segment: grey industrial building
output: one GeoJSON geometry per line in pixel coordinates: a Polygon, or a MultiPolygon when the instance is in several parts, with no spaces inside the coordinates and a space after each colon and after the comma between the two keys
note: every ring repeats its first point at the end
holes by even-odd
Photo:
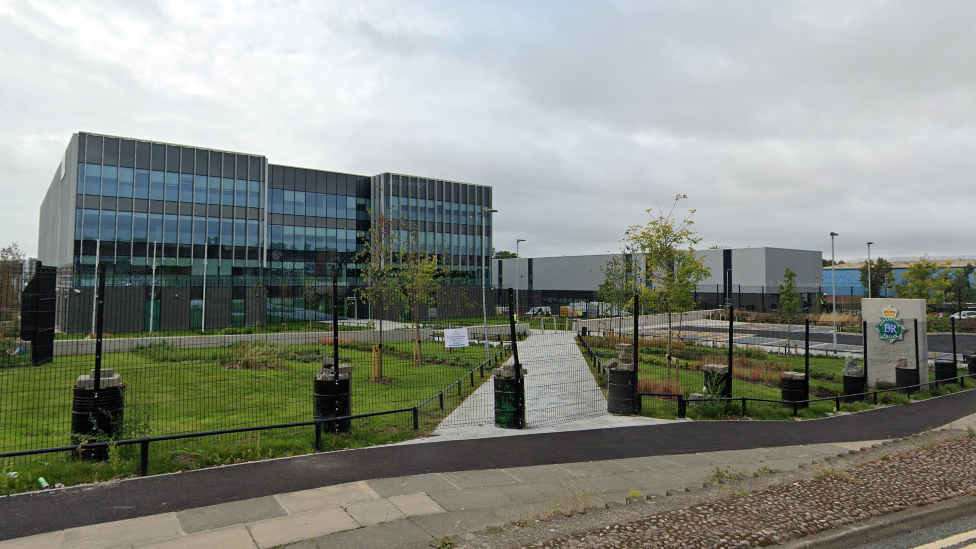
{"type": "Polygon", "coordinates": [[[349,308],[341,314],[365,316],[367,304],[355,299],[351,289],[363,285],[357,255],[363,251],[372,225],[383,215],[395,221],[397,230],[417,232],[419,243],[436,256],[449,284],[479,287],[491,242],[492,187],[387,172],[369,176],[276,165],[265,156],[80,132],[72,135],[40,209],[38,260],[61,271],[58,286],[58,325],[67,332],[89,332],[96,264],[109,266],[108,296],[125,305],[108,317],[107,331],[158,329],[219,328],[323,317],[325,301],[308,293],[308,285],[328,291],[335,272],[349,308]]]}
{"type": "MultiPolygon", "coordinates": [[[[813,303],[822,286],[822,253],[818,251],[758,247],[750,248],[699,250],[704,264],[710,271],[710,276],[699,283],[695,298],[701,308],[710,308],[732,306],[749,310],[766,311],[774,310],[778,299],[778,288],[788,267],[795,272],[797,289],[807,302],[813,303]]],[[[554,312],[559,306],[578,301],[597,301],[596,292],[605,278],[604,269],[610,260],[620,254],[598,254],[591,255],[530,258],[496,259],[492,261],[492,283],[500,288],[514,287],[520,291],[519,307],[523,312],[537,306],[550,306],[554,312]]],[[[631,257],[624,262],[631,264],[631,257]]]]}

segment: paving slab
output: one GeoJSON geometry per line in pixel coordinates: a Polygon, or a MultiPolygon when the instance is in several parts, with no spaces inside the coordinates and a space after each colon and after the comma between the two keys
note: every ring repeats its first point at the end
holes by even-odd
{"type": "Polygon", "coordinates": [[[612,461],[596,461],[592,462],[585,462],[560,464],[557,466],[578,476],[595,476],[635,471],[635,469],[624,464],[612,461]]]}
{"type": "Polygon", "coordinates": [[[475,509],[466,511],[458,511],[412,518],[411,521],[419,526],[435,539],[446,536],[477,531],[492,526],[499,526],[510,522],[497,516],[490,509],[475,509]]]}
{"type": "Polygon", "coordinates": [[[410,520],[401,520],[381,524],[371,527],[337,533],[315,539],[300,545],[289,545],[287,549],[319,548],[324,549],[430,549],[431,543],[434,538],[422,528],[410,520]]]}
{"type": "Polygon", "coordinates": [[[639,487],[622,475],[616,474],[608,475],[581,477],[570,479],[562,479],[559,481],[566,489],[570,494],[592,494],[597,495],[617,491],[622,491],[626,492],[639,487]]]}
{"type": "Polygon", "coordinates": [[[145,545],[137,545],[134,549],[256,549],[258,548],[244,524],[230,527],[191,534],[174,539],[145,545]]]}
{"type": "Polygon", "coordinates": [[[427,493],[429,496],[448,512],[476,509],[481,509],[514,505],[515,501],[508,497],[497,488],[482,488],[480,489],[470,489],[462,491],[458,490],[427,493]]]}
{"type": "Polygon", "coordinates": [[[379,499],[381,496],[374,491],[366,482],[349,483],[307,490],[274,496],[282,507],[291,514],[295,514],[318,509],[333,508],[356,502],[379,499]]]}
{"type": "Polygon", "coordinates": [[[406,518],[406,515],[387,499],[374,500],[359,502],[350,504],[344,507],[346,511],[359,525],[364,527],[406,518]]]}
{"type": "Polygon", "coordinates": [[[539,466],[532,466],[504,469],[505,472],[522,482],[533,482],[556,479],[564,477],[578,476],[576,474],[557,465],[541,465],[539,466]]]}
{"type": "Polygon", "coordinates": [[[456,487],[462,489],[505,485],[518,483],[520,480],[500,469],[489,469],[487,470],[480,470],[445,473],[442,476],[449,482],[456,487]]]}
{"type": "Polygon", "coordinates": [[[421,492],[421,493],[396,496],[392,496],[387,500],[397,507],[406,517],[443,513],[447,511],[426,494],[421,492]]]}
{"type": "Polygon", "coordinates": [[[61,549],[64,537],[63,531],[54,532],[4,541],[0,541],[0,549],[61,549]]]}
{"type": "Polygon", "coordinates": [[[701,482],[694,483],[685,478],[670,473],[670,472],[658,470],[647,470],[638,472],[624,473],[618,475],[631,483],[634,488],[643,491],[648,491],[659,494],[661,490],[665,491],[669,489],[680,488],[691,485],[696,485],[700,486],[701,482]]]}
{"type": "Polygon", "coordinates": [[[233,502],[187,510],[176,514],[183,531],[188,534],[209,530],[213,530],[234,525],[284,516],[288,514],[273,496],[233,502]]]}
{"type": "Polygon", "coordinates": [[[315,538],[341,531],[358,528],[359,524],[341,508],[331,508],[312,511],[248,524],[248,529],[259,548],[263,549],[293,542],[315,538]]]}
{"type": "Polygon", "coordinates": [[[536,502],[553,501],[564,496],[568,493],[568,489],[562,484],[554,481],[548,482],[524,483],[515,485],[499,487],[499,490],[518,504],[522,504],[536,502]]]}
{"type": "Polygon", "coordinates": [[[65,530],[62,548],[67,549],[102,549],[127,548],[135,545],[167,540],[183,535],[175,513],[161,514],[70,529],[65,530]]]}
{"type": "Polygon", "coordinates": [[[414,475],[396,478],[387,478],[364,481],[372,490],[381,497],[385,497],[423,492],[429,493],[456,489],[457,487],[449,482],[439,473],[414,475]]]}

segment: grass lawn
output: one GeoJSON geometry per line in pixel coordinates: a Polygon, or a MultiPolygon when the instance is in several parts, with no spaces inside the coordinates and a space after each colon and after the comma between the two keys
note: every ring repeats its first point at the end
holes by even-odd
{"type": "MultiPolygon", "coordinates": [[[[179,349],[161,345],[135,352],[106,354],[102,367],[114,369],[126,384],[126,408],[120,439],[286,423],[312,420],[313,379],[325,357],[332,354],[332,346],[310,345],[238,345],[223,348],[179,349]],[[272,350],[262,355],[262,348],[272,350]]],[[[93,368],[93,357],[59,357],[51,364],[0,369],[0,382],[5,390],[0,396],[0,452],[71,445],[72,387],[78,377],[93,368]]],[[[350,389],[353,415],[414,407],[461,378],[484,360],[484,347],[445,350],[442,343],[431,342],[423,344],[424,365],[414,365],[411,343],[385,344],[382,378],[373,381],[372,352],[340,345],[341,360],[354,365],[350,389]]],[[[256,459],[311,453],[315,430],[310,427],[155,443],[151,444],[151,473],[160,473],[256,459]]],[[[37,476],[70,485],[136,474],[138,446],[110,450],[109,463],[83,463],[63,454],[0,460],[0,468],[19,471],[18,479],[0,478],[0,494],[32,489],[37,476]]],[[[323,435],[325,449],[360,447],[409,439],[427,433],[490,376],[490,370],[459,383],[461,393],[454,389],[445,393],[444,410],[440,410],[438,398],[423,408],[420,415],[420,431],[414,431],[412,412],[354,420],[350,434],[323,435]]],[[[507,351],[492,347],[491,353],[507,351]]]]}
{"type": "MultiPolygon", "coordinates": [[[[669,377],[662,348],[646,345],[641,348],[639,387],[642,392],[655,393],[680,393],[687,397],[693,393],[702,393],[705,382],[701,364],[727,364],[727,350],[688,345],[676,347],[674,354],[679,358],[680,370],[672,369],[669,377]]],[[[778,385],[779,375],[782,371],[804,371],[804,356],[771,354],[754,347],[734,349],[733,381],[733,396],[781,401],[783,392],[778,385]]],[[[842,393],[843,368],[846,359],[820,356],[810,356],[810,379],[811,398],[824,398],[842,393]]],[[[707,419],[719,417],[737,417],[742,415],[742,402],[725,403],[688,404],[687,415],[693,419],[707,419]]],[[[792,419],[792,407],[786,407],[779,403],[750,402],[746,402],[746,416],[756,419],[792,419]]],[[[663,418],[674,418],[677,414],[677,399],[643,397],[641,415],[663,418]]],[[[809,407],[798,410],[798,417],[808,419],[824,417],[835,412],[835,401],[811,402],[809,407]]],[[[588,343],[604,365],[617,356],[615,349],[600,337],[588,337],[588,343]]],[[[920,400],[964,389],[957,383],[945,383],[937,388],[933,385],[928,391],[911,394],[911,400],[920,400]]],[[[878,404],[883,405],[909,403],[909,397],[898,393],[878,393],[878,404]]],[[[859,411],[874,408],[873,395],[869,395],[868,402],[841,403],[841,412],[859,411]]],[[[976,385],[976,379],[968,382],[970,387],[976,385]]],[[[934,374],[930,373],[929,379],[934,382],[934,374]]]]}

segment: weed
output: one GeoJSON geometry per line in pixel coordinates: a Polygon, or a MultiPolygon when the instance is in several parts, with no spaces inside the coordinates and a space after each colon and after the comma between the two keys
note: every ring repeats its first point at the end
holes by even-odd
{"type": "Polygon", "coordinates": [[[966,430],[966,434],[968,438],[976,438],[976,430],[973,426],[969,426],[966,430]]]}
{"type": "Polygon", "coordinates": [[[761,474],[771,474],[772,470],[768,467],[764,465],[764,466],[759,467],[756,471],[756,473],[761,474]]]}
{"type": "Polygon", "coordinates": [[[628,499],[645,499],[643,494],[638,490],[634,489],[631,489],[628,494],[628,499]]]}
{"type": "Polygon", "coordinates": [[[441,536],[435,541],[433,546],[437,549],[451,549],[455,547],[454,542],[447,536],[441,536]]]}
{"type": "Polygon", "coordinates": [[[887,453],[883,453],[880,457],[879,459],[882,461],[887,461],[891,459],[891,456],[887,453]]]}
{"type": "Polygon", "coordinates": [[[746,476],[745,472],[737,469],[733,469],[730,465],[723,468],[717,467],[708,475],[703,479],[707,482],[711,482],[717,484],[725,483],[727,481],[733,481],[740,480],[746,476]]]}
{"type": "Polygon", "coordinates": [[[845,481],[850,481],[854,480],[854,476],[847,470],[817,464],[815,467],[816,470],[814,476],[818,480],[829,480],[833,479],[845,481]]]}

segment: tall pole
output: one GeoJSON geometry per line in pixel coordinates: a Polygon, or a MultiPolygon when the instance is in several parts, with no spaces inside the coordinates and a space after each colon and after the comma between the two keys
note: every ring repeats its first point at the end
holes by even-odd
{"type": "Polygon", "coordinates": [[[490,208],[482,208],[482,256],[483,260],[482,269],[482,287],[483,309],[483,333],[485,356],[486,362],[489,358],[489,352],[487,328],[486,284],[486,272],[488,265],[487,242],[485,237],[486,233],[485,225],[487,215],[498,211],[490,208]]]}
{"type": "Polygon", "coordinates": [[[207,260],[208,248],[208,242],[205,242],[205,250],[203,262],[203,283],[202,304],[201,333],[205,332],[206,303],[206,292],[207,272],[208,258],[207,260]]]}
{"type": "MultiPolygon", "coordinates": [[[[525,239],[517,239],[516,246],[516,270],[515,293],[515,315],[517,315],[520,310],[519,295],[520,261],[521,259],[519,253],[519,244],[525,241],[525,239]]],[[[515,316],[516,322],[517,324],[517,316],[515,316]]]]}
{"type": "Polygon", "coordinates": [[[154,326],[154,312],[155,292],[156,278],[155,280],[156,264],[156,260],[157,244],[154,240],[153,247],[153,260],[151,270],[151,286],[150,309],[149,334],[152,333],[154,326]]]}
{"type": "Polygon", "coordinates": [[[838,233],[832,232],[830,233],[831,241],[831,263],[832,285],[832,303],[833,333],[833,348],[836,354],[837,348],[837,334],[836,311],[836,286],[835,265],[836,267],[834,240],[838,233]]]}
{"type": "Polygon", "coordinates": [[[871,261],[870,248],[873,242],[867,242],[867,262],[868,284],[868,297],[871,298],[872,296],[872,290],[873,282],[871,276],[871,261]]]}
{"type": "Polygon", "coordinates": [[[99,294],[98,277],[100,262],[100,239],[96,241],[96,253],[95,268],[96,278],[94,279],[93,290],[92,317],[91,334],[96,334],[96,311],[99,294]]]}

